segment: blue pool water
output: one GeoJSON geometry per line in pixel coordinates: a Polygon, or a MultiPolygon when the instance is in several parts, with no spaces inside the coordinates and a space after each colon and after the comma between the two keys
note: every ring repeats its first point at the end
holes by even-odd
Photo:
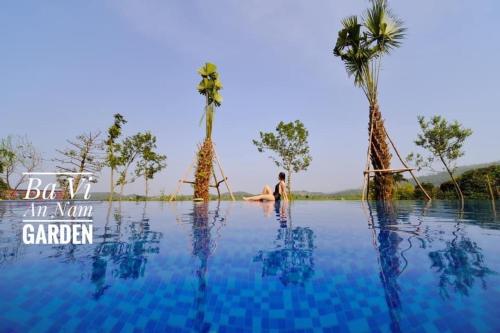
{"type": "Polygon", "coordinates": [[[107,203],[94,203],[94,243],[90,245],[24,245],[21,237],[22,217],[28,203],[0,203],[0,331],[33,332],[83,331],[266,332],[491,332],[500,331],[500,218],[494,215],[490,202],[467,203],[464,213],[458,212],[455,203],[435,202],[428,206],[418,202],[397,202],[392,208],[373,204],[366,208],[359,202],[296,202],[282,212],[276,211],[273,204],[230,202],[204,204],[182,203],[116,203],[110,208],[107,203]]]}

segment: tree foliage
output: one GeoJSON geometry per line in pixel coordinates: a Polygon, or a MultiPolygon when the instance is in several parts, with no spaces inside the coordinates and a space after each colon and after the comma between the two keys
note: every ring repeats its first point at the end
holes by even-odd
{"type": "Polygon", "coordinates": [[[105,142],[106,148],[106,163],[110,168],[114,169],[118,166],[121,161],[119,157],[116,153],[120,147],[120,143],[116,141],[122,135],[122,126],[128,122],[121,114],[118,113],[114,115],[114,121],[113,125],[108,128],[108,134],[107,138],[105,142]]]}
{"type": "MultiPolygon", "coordinates": [[[[489,190],[489,186],[491,186],[494,198],[496,199],[500,198],[500,165],[494,165],[488,167],[475,169],[467,171],[458,177],[457,181],[465,197],[472,199],[490,199],[491,197],[489,190]]],[[[447,192],[453,191],[454,185],[451,180],[440,185],[440,189],[444,194],[447,192]]]]}
{"type": "Polygon", "coordinates": [[[10,151],[0,147],[0,197],[1,199],[4,195],[4,191],[8,189],[9,188],[6,181],[5,182],[5,177],[4,173],[5,167],[9,162],[11,160],[15,157],[14,153],[10,151]]]}
{"type": "Polygon", "coordinates": [[[206,62],[204,66],[197,70],[201,77],[201,80],[197,87],[198,92],[206,97],[205,111],[201,120],[202,122],[205,117],[206,125],[206,138],[211,138],[212,134],[213,123],[215,108],[221,106],[223,99],[220,93],[220,91],[223,87],[219,78],[219,74],[217,71],[217,66],[214,64],[206,62]]]}
{"type": "Polygon", "coordinates": [[[6,177],[7,179],[7,175],[5,175],[5,171],[8,167],[8,166],[13,164],[13,162],[15,159],[15,153],[12,151],[2,146],[4,145],[0,145],[0,173],[2,176],[1,180],[6,184],[7,184],[6,177]]]}
{"type": "Polygon", "coordinates": [[[123,191],[126,184],[130,183],[135,181],[136,177],[135,178],[136,173],[129,172],[132,165],[138,162],[139,158],[149,149],[152,149],[156,147],[156,137],[148,131],[144,133],[138,133],[132,136],[125,138],[120,146],[119,157],[120,155],[119,167],[120,165],[119,176],[117,183],[120,187],[120,195],[123,195],[123,191]]]}
{"type": "Polygon", "coordinates": [[[25,172],[31,172],[42,165],[42,158],[41,154],[32,143],[27,136],[18,136],[10,135],[0,141],[0,172],[1,173],[7,188],[17,190],[27,179],[25,172]]]}
{"type": "Polygon", "coordinates": [[[415,144],[431,153],[426,158],[421,155],[411,155],[410,157],[416,156],[419,167],[431,168],[436,159],[443,160],[451,169],[455,169],[455,164],[458,159],[464,155],[463,146],[467,138],[472,134],[472,130],[464,127],[457,121],[449,122],[443,117],[436,115],[427,120],[422,116],[417,117],[421,131],[418,135],[415,144]]]}
{"type": "Polygon", "coordinates": [[[138,177],[144,177],[145,183],[145,196],[148,197],[148,182],[153,179],[155,175],[166,167],[166,156],[159,154],[154,150],[157,148],[156,143],[156,137],[152,136],[152,139],[148,141],[142,146],[142,150],[140,154],[140,157],[136,164],[135,175],[138,177]]]}
{"type": "Polygon", "coordinates": [[[208,99],[208,104],[214,103],[218,108],[221,104],[223,99],[219,92],[223,87],[221,82],[219,78],[219,74],[217,71],[217,67],[215,64],[206,62],[205,65],[198,69],[198,73],[202,78],[200,82],[197,87],[199,93],[207,97],[208,99]]]}
{"type": "Polygon", "coordinates": [[[467,138],[472,134],[472,130],[464,127],[457,121],[449,122],[443,117],[436,115],[427,120],[422,116],[417,117],[421,131],[418,135],[415,144],[431,153],[426,156],[412,153],[406,158],[410,161],[414,160],[419,170],[423,168],[433,169],[433,165],[436,160],[440,162],[448,173],[455,187],[463,207],[463,194],[458,183],[453,174],[458,159],[464,155],[463,146],[467,138]]]}
{"type": "Polygon", "coordinates": [[[406,30],[403,26],[403,22],[393,14],[387,5],[387,1],[383,0],[373,0],[372,5],[366,12],[363,18],[360,19],[356,16],[350,16],[342,20],[342,29],[339,31],[337,41],[333,52],[335,56],[340,57],[344,64],[349,76],[353,76],[355,85],[362,88],[370,103],[375,103],[377,99],[378,80],[382,56],[389,53],[395,48],[399,47],[404,36],[406,30]]]}
{"type": "Polygon", "coordinates": [[[117,113],[118,114],[114,114],[114,121],[113,125],[109,127],[108,132],[107,138],[105,142],[106,150],[106,163],[110,169],[110,200],[112,200],[113,195],[115,187],[114,180],[114,173],[116,169],[123,161],[117,153],[120,151],[121,144],[116,140],[121,136],[122,132],[122,126],[128,122],[125,119],[121,114],[117,113]]]}
{"type": "Polygon", "coordinates": [[[260,132],[260,140],[253,140],[253,143],[257,148],[259,152],[271,151],[273,154],[268,156],[273,160],[277,167],[281,167],[286,170],[288,174],[289,190],[290,192],[291,174],[306,170],[309,166],[312,160],[308,140],[309,132],[301,121],[297,120],[293,122],[285,123],[282,121],[277,125],[275,133],[271,132],[260,132]]]}

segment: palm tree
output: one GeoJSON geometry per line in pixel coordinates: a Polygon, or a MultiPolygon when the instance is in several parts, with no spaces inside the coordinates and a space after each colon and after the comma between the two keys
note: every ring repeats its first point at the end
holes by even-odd
{"type": "MultiPolygon", "coordinates": [[[[360,24],[357,16],[351,16],[342,20],[342,28],[338,34],[338,38],[333,53],[343,61],[349,76],[354,76],[354,84],[362,89],[369,102],[369,148],[371,152],[370,157],[373,168],[377,170],[390,168],[391,155],[378,102],[378,82],[382,57],[387,54],[393,49],[399,47],[401,42],[405,35],[405,29],[402,21],[392,14],[385,0],[372,0],[372,6],[366,12],[365,16],[360,19],[360,24]]],[[[375,195],[377,200],[392,200],[393,179],[391,174],[376,172],[375,177],[375,195]]]]}
{"type": "Polygon", "coordinates": [[[207,63],[197,71],[203,77],[197,87],[198,92],[206,97],[206,102],[204,116],[206,125],[206,136],[204,142],[200,148],[198,154],[197,167],[195,176],[194,193],[194,197],[203,199],[205,201],[209,201],[209,184],[213,171],[213,161],[214,151],[211,138],[215,108],[221,105],[223,97],[219,94],[219,90],[222,89],[222,84],[219,78],[216,65],[211,63],[207,63]]]}

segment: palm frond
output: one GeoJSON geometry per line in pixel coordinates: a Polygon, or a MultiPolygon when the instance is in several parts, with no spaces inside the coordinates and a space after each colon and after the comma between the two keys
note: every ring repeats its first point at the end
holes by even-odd
{"type": "Polygon", "coordinates": [[[403,24],[403,21],[396,17],[387,6],[387,2],[384,0],[373,0],[371,8],[367,9],[364,19],[364,25],[367,31],[368,44],[375,43],[374,48],[381,53],[389,53],[392,49],[400,46],[402,40],[405,36],[406,29],[403,24]]]}
{"type": "Polygon", "coordinates": [[[385,0],[371,0],[371,6],[360,21],[357,16],[351,16],[344,18],[341,22],[342,28],[339,32],[335,47],[333,53],[342,60],[349,76],[353,76],[355,85],[361,87],[370,102],[376,102],[377,97],[378,83],[382,55],[390,52],[390,50],[399,46],[405,35],[405,29],[402,21],[397,18],[389,9],[385,0]]]}
{"type": "Polygon", "coordinates": [[[370,50],[366,48],[366,38],[361,32],[361,24],[358,23],[358,19],[355,15],[342,19],[342,24],[343,28],[339,31],[337,41],[333,52],[335,56],[340,57],[344,63],[349,76],[354,76],[356,86],[357,85],[361,85],[363,81],[365,71],[367,70],[369,61],[372,56],[370,50]]]}

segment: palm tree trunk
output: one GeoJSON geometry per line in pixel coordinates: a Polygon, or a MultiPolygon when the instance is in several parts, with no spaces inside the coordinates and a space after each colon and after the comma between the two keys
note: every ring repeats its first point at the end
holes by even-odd
{"type": "MultiPolygon", "coordinates": [[[[369,129],[372,128],[371,148],[370,157],[373,168],[377,170],[386,169],[390,169],[390,164],[392,156],[390,152],[384,125],[378,103],[370,105],[369,129]]],[[[375,200],[388,201],[392,200],[393,186],[393,178],[391,172],[376,172],[374,178],[375,200]]]]}
{"type": "Polygon", "coordinates": [[[208,92],[205,97],[206,99],[205,113],[206,129],[206,138],[198,153],[197,169],[196,169],[194,189],[194,199],[201,199],[205,202],[209,201],[209,185],[213,170],[213,163],[214,151],[211,139],[213,115],[213,105],[209,104],[208,92]]]}
{"type": "Polygon", "coordinates": [[[212,175],[213,171],[213,147],[212,142],[210,138],[206,138],[198,153],[198,162],[195,176],[194,193],[194,198],[201,198],[205,202],[209,201],[209,187],[210,179],[212,175]]]}

